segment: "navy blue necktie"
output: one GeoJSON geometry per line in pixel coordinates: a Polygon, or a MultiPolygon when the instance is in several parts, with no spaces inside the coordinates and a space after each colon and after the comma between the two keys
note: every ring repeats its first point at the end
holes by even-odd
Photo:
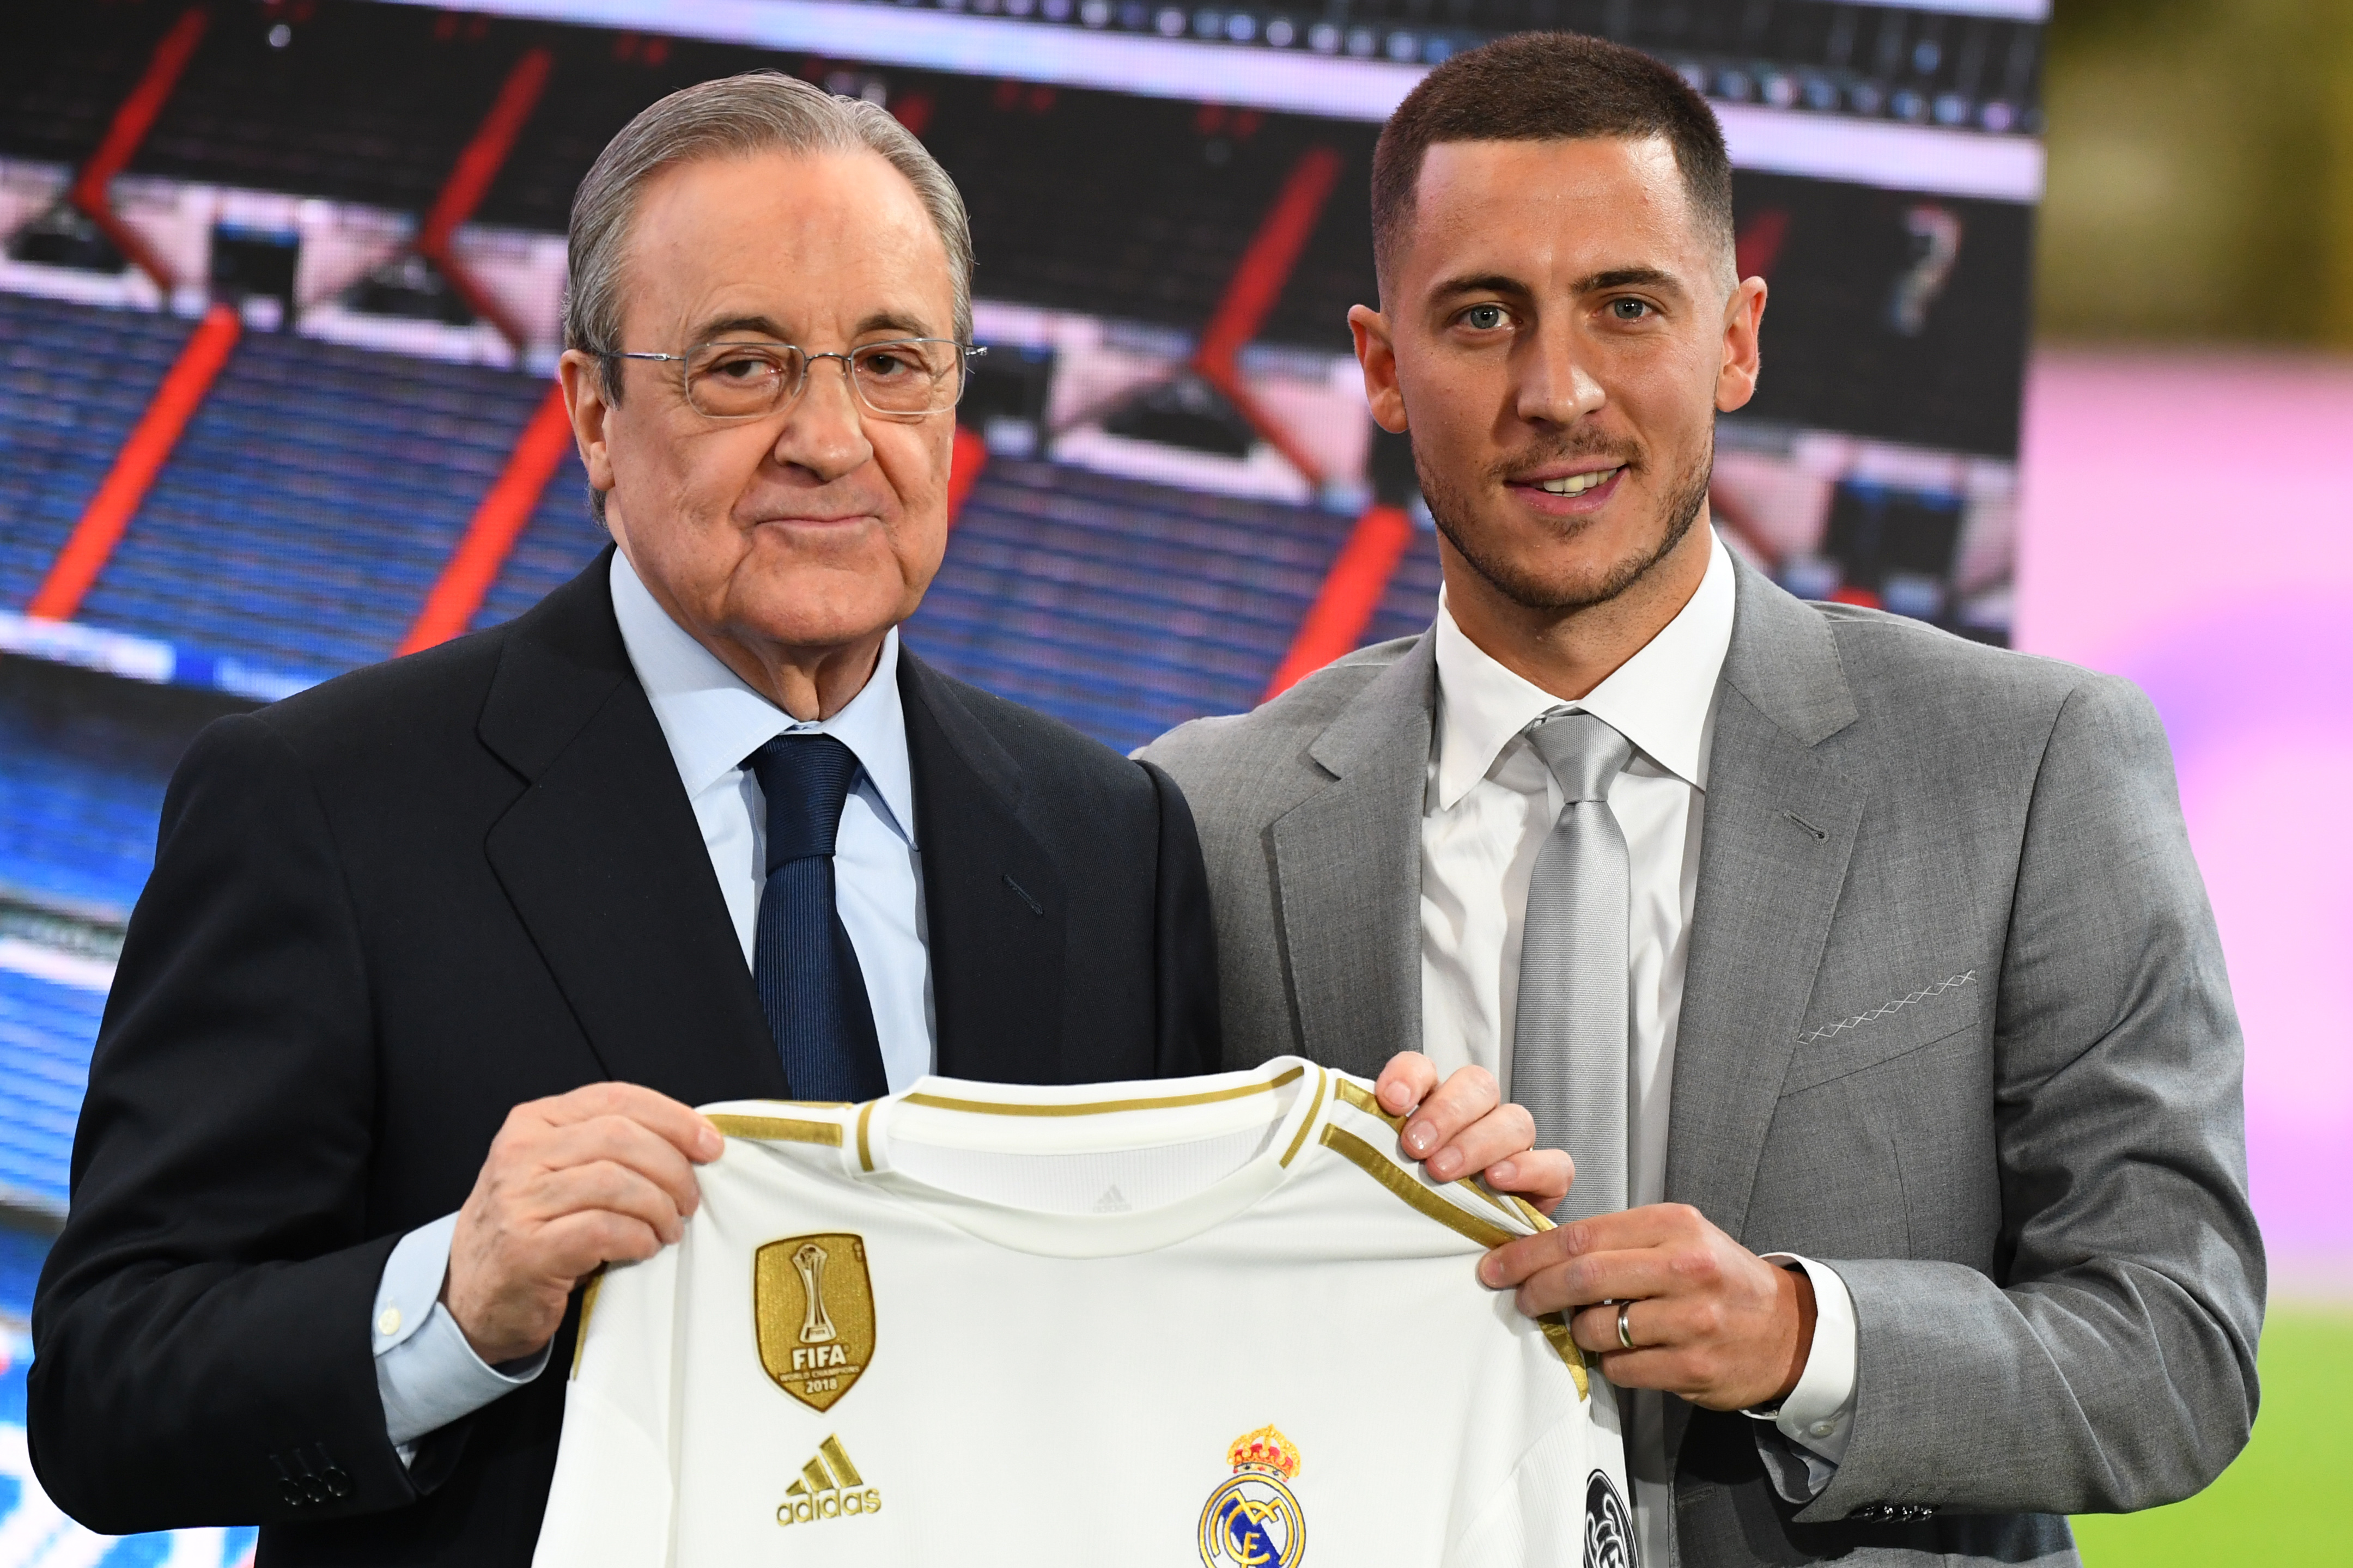
{"type": "Polygon", "coordinates": [[[772,739],[745,761],[760,783],[766,807],[766,879],[758,908],[754,946],[754,983],[794,1099],[853,1103],[886,1095],[888,1085],[860,965],[837,908],[834,855],[840,814],[860,765],[855,754],[836,738],[822,734],[787,734],[772,739]]]}

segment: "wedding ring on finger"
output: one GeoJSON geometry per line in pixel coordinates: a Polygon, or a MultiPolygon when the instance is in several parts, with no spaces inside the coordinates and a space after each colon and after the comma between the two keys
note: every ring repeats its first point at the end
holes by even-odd
{"type": "Polygon", "coordinates": [[[1630,1332],[1629,1315],[1633,1301],[1629,1300],[1619,1302],[1616,1317],[1616,1329],[1618,1340],[1624,1350],[1631,1351],[1637,1348],[1630,1332]]]}

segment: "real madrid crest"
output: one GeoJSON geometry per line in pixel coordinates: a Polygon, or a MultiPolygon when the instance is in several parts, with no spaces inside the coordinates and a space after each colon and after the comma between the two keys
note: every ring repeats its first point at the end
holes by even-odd
{"type": "Polygon", "coordinates": [[[1298,1473],[1302,1461],[1298,1449],[1271,1425],[1238,1437],[1228,1453],[1234,1475],[1212,1492],[1200,1519],[1198,1547],[1205,1568],[1293,1568],[1303,1561],[1306,1533],[1303,1511],[1288,1484],[1298,1473]]]}
{"type": "Polygon", "coordinates": [[[870,1363],[875,1344],[874,1300],[861,1237],[849,1234],[821,1234],[787,1238],[765,1245],[755,1254],[754,1307],[759,1355],[769,1376],[788,1394],[821,1413],[844,1395],[870,1363]]]}
{"type": "Polygon", "coordinates": [[[1637,1559],[1631,1515],[1608,1474],[1597,1468],[1590,1473],[1586,1504],[1583,1568],[1635,1568],[1637,1559]]]}

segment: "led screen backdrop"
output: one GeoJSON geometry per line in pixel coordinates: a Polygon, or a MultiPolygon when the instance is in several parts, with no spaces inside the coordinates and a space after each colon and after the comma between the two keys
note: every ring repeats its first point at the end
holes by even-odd
{"type": "Polygon", "coordinates": [[[235,1563],[249,1531],[95,1542],[43,1503],[22,1447],[24,1321],[44,1237],[62,1215],[70,1132],[121,927],[148,870],[163,785],[185,742],[209,719],[516,613],[586,564],[602,545],[551,385],[570,194],[610,133],[665,91],[743,68],[777,68],[885,105],[942,158],[970,203],[978,250],[976,333],[991,349],[958,416],[955,521],[944,572],[907,635],[929,659],[1126,749],[1196,714],[1239,710],[1327,658],[1428,624],[1438,587],[1436,550],[1406,448],[1365,415],[1344,313],[1374,297],[1365,192],[1378,123],[1430,65],[1489,37],[1567,26],[1626,40],[1672,64],[1715,102],[1736,154],[1741,268],[1772,283],[1763,394],[1720,427],[1715,514],[1732,545],[1800,594],[1880,605],[1989,641],[2008,640],[2044,0],[1833,4],[1826,0],[1350,0],[1242,7],[1124,0],[522,1],[464,11],[341,0],[96,0],[18,10],[0,69],[0,1563],[235,1563]]]}

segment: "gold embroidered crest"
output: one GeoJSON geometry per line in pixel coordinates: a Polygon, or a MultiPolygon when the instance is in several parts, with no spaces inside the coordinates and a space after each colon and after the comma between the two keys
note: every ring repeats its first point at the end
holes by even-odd
{"type": "Polygon", "coordinates": [[[871,1362],[875,1342],[874,1301],[861,1237],[849,1234],[820,1234],[783,1239],[762,1246],[755,1254],[754,1305],[758,1349],[765,1370],[783,1391],[817,1411],[825,1411],[848,1392],[871,1362]]]}

